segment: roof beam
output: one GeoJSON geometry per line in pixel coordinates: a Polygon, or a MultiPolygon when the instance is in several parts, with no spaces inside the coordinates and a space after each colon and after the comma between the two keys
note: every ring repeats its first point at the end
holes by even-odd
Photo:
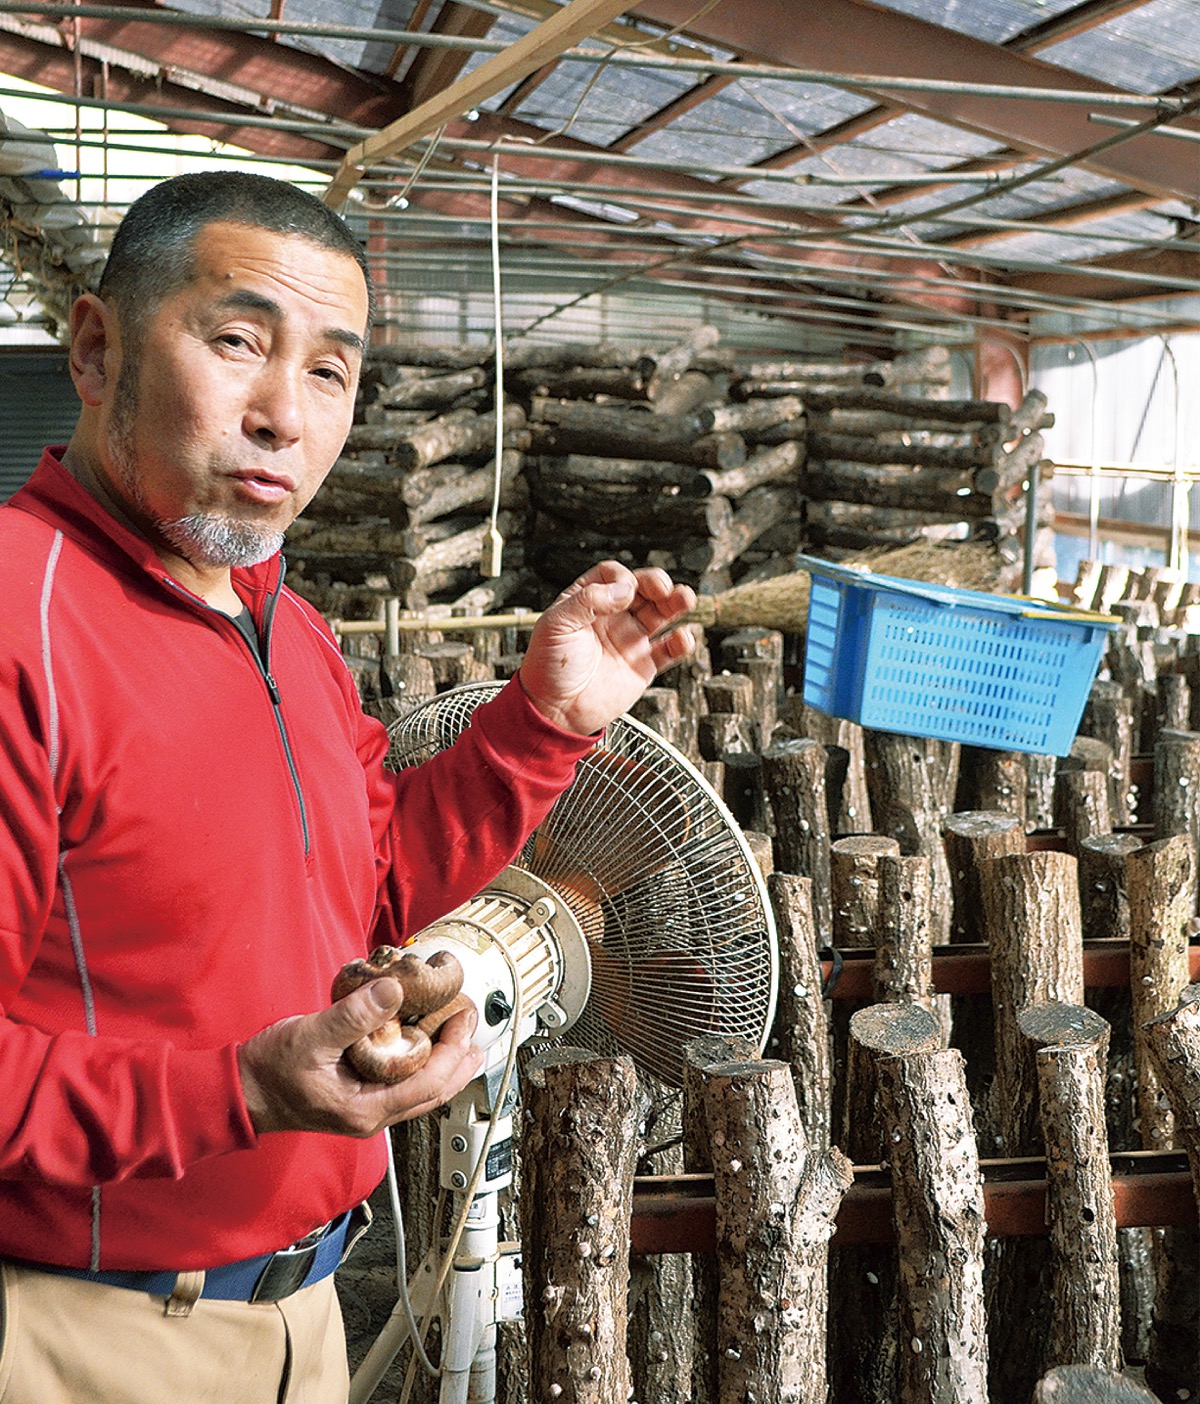
{"type": "MultiPolygon", "coordinates": [[[[417,52],[411,44],[396,44],[386,69],[388,78],[397,79],[406,59],[417,52]]],[[[408,28],[412,31],[420,31],[434,0],[418,0],[408,21],[408,28]]]]}
{"type": "MultiPolygon", "coordinates": [[[[1016,238],[1040,229],[1065,229],[1126,213],[1139,212],[1158,203],[1152,196],[1132,192],[1057,208],[1037,214],[1023,216],[1020,222],[1024,227],[1020,229],[982,229],[974,232],[955,235],[937,242],[939,248],[954,249],[969,249],[1016,238]]],[[[914,215],[914,223],[919,223],[920,215],[914,215]]]]}
{"type": "MultiPolygon", "coordinates": [[[[1143,7],[1151,0],[1086,0],[1083,4],[1021,32],[1005,42],[1003,47],[1018,53],[1032,53],[1092,28],[1120,14],[1143,7]]],[[[758,163],[765,169],[784,168],[828,148],[845,142],[887,123],[907,110],[897,104],[884,104],[857,115],[803,142],[789,146],[758,163]]],[[[873,193],[871,204],[876,206],[903,201],[917,194],[942,188],[949,183],[933,179],[928,187],[911,187],[873,193]]],[[[999,170],[1019,164],[1023,156],[1010,152],[980,159],[994,163],[991,167],[974,160],[955,166],[949,170],[969,172],[992,168],[999,170]]],[[[739,179],[721,182],[731,186],[743,183],[739,179]]]]}
{"type": "Polygon", "coordinates": [[[506,115],[515,114],[524,103],[551,75],[559,65],[557,60],[543,66],[516,85],[515,89],[499,106],[497,110],[506,115]]]}
{"type": "MultiPolygon", "coordinates": [[[[424,48],[418,51],[400,84],[401,110],[409,110],[418,107],[458,80],[471,54],[464,50],[424,48]]],[[[486,11],[455,3],[451,0],[440,9],[431,28],[432,33],[475,38],[485,37],[494,24],[494,16],[486,11]]]]}
{"type": "Polygon", "coordinates": [[[732,75],[711,75],[685,91],[632,128],[606,148],[623,153],[655,133],[662,130],[687,112],[691,111],[738,80],[732,75]]]}
{"type": "Polygon", "coordinates": [[[479,66],[471,74],[433,96],[412,111],[351,149],[343,160],[323,198],[333,208],[341,207],[365,166],[388,159],[510,85],[526,77],[607,22],[629,9],[631,0],[569,0],[557,13],[479,66]]]}
{"type": "MultiPolygon", "coordinates": [[[[1086,32],[1118,16],[1144,7],[1152,0],[1087,0],[1081,4],[1005,40],[1003,47],[1018,53],[1035,53],[1078,34],[1086,32]]],[[[877,207],[899,203],[950,186],[954,180],[933,178],[928,186],[910,186],[872,192],[870,203],[863,202],[864,207],[877,207]]],[[[945,175],[993,170],[1000,171],[1020,164],[1024,158],[1019,152],[1007,151],[957,164],[946,169],[945,175]]],[[[875,109],[884,121],[897,114],[895,109],[875,109]]]]}
{"type": "MultiPolygon", "coordinates": [[[[1064,90],[1117,92],[1115,88],[1025,55],[859,0],[827,0],[805,5],[803,23],[798,23],[794,0],[743,0],[735,7],[719,5],[694,18],[693,0],[639,0],[637,15],[668,26],[684,25],[689,33],[755,58],[769,55],[772,61],[849,76],[866,72],[894,74],[898,77],[1064,90]]],[[[1021,151],[1061,158],[1094,146],[1097,135],[1086,111],[1077,105],[1045,101],[1031,102],[960,91],[929,93],[906,91],[900,100],[881,88],[871,93],[882,101],[972,130],[1021,151]]],[[[1084,164],[1099,174],[1161,198],[1195,199],[1195,155],[1173,149],[1183,144],[1152,132],[1088,158],[1084,164]]]]}
{"type": "Polygon", "coordinates": [[[1200,280],[1200,247],[1194,252],[1170,250],[1147,254],[1137,251],[1112,255],[1090,260],[1085,268],[1065,272],[1029,273],[1010,278],[1009,284],[1012,288],[1059,297],[1105,300],[1109,302],[1132,301],[1148,297],[1161,298],[1171,295],[1162,286],[1149,280],[1158,278],[1200,280]],[[1128,275],[1146,275],[1147,281],[1144,285],[1127,279],[1114,287],[1112,271],[1128,275]]]}
{"type": "MultiPolygon", "coordinates": [[[[297,160],[340,157],[343,147],[286,132],[238,126],[239,107],[206,91],[211,80],[234,84],[263,96],[255,111],[260,116],[280,105],[303,112],[327,112],[368,130],[391,118],[399,111],[393,83],[351,72],[314,54],[252,35],[188,26],[167,26],[138,21],[139,10],[156,7],[132,0],[127,20],[78,20],[83,41],[78,57],[86,92],[96,90],[104,64],[89,53],[89,46],[104,47],[109,100],[152,107],[213,109],[213,124],[165,121],[169,128],[194,132],[265,154],[287,156],[297,160]]],[[[0,71],[66,93],[76,92],[76,57],[64,47],[59,31],[47,24],[20,24],[5,15],[0,18],[0,71]]]]}
{"type": "MultiPolygon", "coordinates": [[[[614,170],[602,163],[575,161],[561,152],[575,148],[592,155],[598,148],[563,136],[556,139],[554,155],[528,143],[539,135],[538,128],[483,111],[474,123],[459,122],[449,125],[445,135],[494,143],[509,138],[503,148],[502,167],[506,173],[568,186],[586,198],[589,186],[611,183],[614,170]]],[[[762,228],[762,207],[751,198],[733,199],[725,203],[720,220],[682,209],[672,215],[672,224],[682,237],[699,236],[722,247],[763,253],[784,262],[795,258],[794,246],[777,242],[776,232],[762,228]]],[[[630,209],[638,209],[638,189],[644,189],[646,200],[660,203],[672,194],[712,193],[713,183],[667,170],[622,166],[619,177],[630,190],[619,202],[630,209]]],[[[973,297],[923,293],[918,284],[923,271],[938,275],[937,263],[931,258],[926,266],[907,261],[901,271],[906,285],[896,298],[899,303],[924,307],[935,305],[941,313],[971,316],[976,309],[973,297]]],[[[831,246],[808,254],[812,265],[826,267],[831,280],[853,277],[856,269],[884,270],[893,266],[887,255],[831,246]]],[[[532,200],[504,217],[506,238],[529,212],[563,211],[562,205],[532,200]]],[[[795,219],[795,231],[838,239],[837,225],[814,216],[795,219]]],[[[487,195],[463,192],[458,209],[471,211],[474,218],[486,217],[487,195]]],[[[602,241],[607,238],[604,222],[593,220],[577,225],[581,235],[602,241]]],[[[688,250],[682,242],[675,250],[667,244],[668,257],[686,257],[688,250]]],[[[425,204],[419,185],[408,196],[415,203],[425,204]]]]}
{"type": "Polygon", "coordinates": [[[1084,2],[1024,30],[1004,46],[1024,52],[1035,53],[1086,32],[1122,15],[1143,8],[1151,0],[1084,0],[1084,2]]]}

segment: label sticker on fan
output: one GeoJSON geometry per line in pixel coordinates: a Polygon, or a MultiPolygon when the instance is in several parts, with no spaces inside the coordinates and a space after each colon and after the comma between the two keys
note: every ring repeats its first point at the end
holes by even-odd
{"type": "Polygon", "coordinates": [[[488,1182],[511,1173],[513,1164],[513,1154],[512,1139],[509,1138],[492,1146],[489,1151],[485,1167],[485,1177],[488,1182]]]}

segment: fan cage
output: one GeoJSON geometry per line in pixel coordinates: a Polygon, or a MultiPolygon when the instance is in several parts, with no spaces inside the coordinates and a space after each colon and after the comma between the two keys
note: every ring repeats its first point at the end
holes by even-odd
{"type": "MultiPolygon", "coordinates": [[[[700,1035],[742,1036],[762,1051],[774,1011],[778,974],[774,925],[762,875],[736,822],[707,781],[678,750],[636,719],[623,715],[579,764],[575,780],[523,846],[515,864],[537,876],[564,899],[584,932],[591,960],[592,993],[581,1016],[561,1041],[606,1055],[630,1054],[640,1071],[676,1087],[682,1079],[684,1044],[700,1035]]],[[[420,764],[453,744],[476,708],[498,694],[502,684],[480,683],[449,690],[400,719],[393,727],[390,763],[399,768],[420,764]]]]}

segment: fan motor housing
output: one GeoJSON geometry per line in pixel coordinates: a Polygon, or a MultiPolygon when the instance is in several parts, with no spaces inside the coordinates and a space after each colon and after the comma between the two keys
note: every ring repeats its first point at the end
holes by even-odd
{"type": "Polygon", "coordinates": [[[539,879],[515,865],[505,870],[490,886],[445,917],[420,931],[407,948],[425,959],[442,949],[453,953],[464,969],[463,992],[472,1000],[481,1015],[473,1042],[482,1049],[496,1051],[485,1066],[503,1060],[512,1037],[520,1044],[532,1038],[558,1036],[579,1018],[590,994],[590,961],[586,942],[578,923],[560,896],[539,879]]]}

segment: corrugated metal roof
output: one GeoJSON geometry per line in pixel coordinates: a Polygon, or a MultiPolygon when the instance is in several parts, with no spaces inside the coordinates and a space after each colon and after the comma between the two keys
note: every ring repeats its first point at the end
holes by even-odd
{"type": "Polygon", "coordinates": [[[1075,7],[1075,0],[876,0],[883,6],[944,27],[1000,44],[1005,42],[1032,26],[1075,7]]]}
{"type": "MultiPolygon", "coordinates": [[[[1194,242],[1200,186],[1200,125],[1200,37],[1195,0],[883,0],[749,0],[697,10],[685,0],[646,0],[573,50],[471,95],[365,174],[347,210],[387,248],[400,292],[405,255],[433,239],[444,254],[488,239],[489,171],[497,149],[504,172],[501,243],[541,246],[559,265],[576,260],[600,289],[622,274],[664,277],[656,263],[735,302],[747,299],[776,317],[825,320],[830,298],[842,297],[849,336],[873,318],[879,338],[906,336],[912,323],[940,325],[948,337],[1004,319],[1018,338],[1030,336],[1030,317],[1057,306],[1122,325],[1125,299],[1200,287],[1194,242]],[[943,282],[1000,289],[994,299],[945,295],[943,282]],[[1135,135],[1130,125],[1149,121],[1184,135],[1135,135]],[[1171,100],[1197,103],[1175,120],[1171,100]],[[1159,111],[1141,98],[1164,93],[1159,111]],[[790,260],[802,275],[781,277],[790,260]]],[[[474,74],[561,7],[543,0],[288,0],[281,22],[273,0],[181,0],[139,11],[136,27],[92,4],[58,7],[80,25],[79,60],[63,53],[55,4],[23,17],[0,4],[0,62],[64,92],[63,133],[70,133],[76,79],[90,92],[102,71],[117,112],[169,109],[171,126],[234,139],[265,158],[309,161],[319,189],[352,145],[474,74]]],[[[61,191],[66,208],[21,201],[54,261],[73,237],[81,249],[94,222],[61,191]]],[[[58,158],[69,167],[76,158],[60,137],[58,158]]]]}

